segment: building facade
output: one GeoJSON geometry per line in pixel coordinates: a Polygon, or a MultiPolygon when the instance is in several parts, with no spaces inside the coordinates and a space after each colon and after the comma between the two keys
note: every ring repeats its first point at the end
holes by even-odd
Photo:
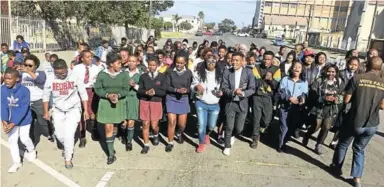
{"type": "Polygon", "coordinates": [[[327,33],[344,31],[346,24],[348,15],[350,11],[351,0],[264,0],[263,15],[265,22],[265,31],[271,35],[279,35],[283,34],[287,37],[297,37],[297,34],[305,36],[307,31],[312,32],[325,32],[327,33]]]}
{"type": "Polygon", "coordinates": [[[260,0],[256,1],[256,7],[255,14],[253,18],[252,24],[252,28],[256,29],[260,29],[263,28],[263,23],[264,15],[263,17],[264,10],[264,6],[265,0],[260,0]]]}
{"type": "Polygon", "coordinates": [[[162,17],[164,22],[171,22],[173,25],[173,31],[176,31],[176,27],[183,22],[187,22],[191,24],[192,26],[193,27],[189,30],[184,32],[195,32],[199,29],[201,25],[201,21],[198,17],[198,16],[183,15],[179,15],[181,18],[176,25],[174,18],[173,20],[173,15],[164,15],[160,17],[162,17]]]}

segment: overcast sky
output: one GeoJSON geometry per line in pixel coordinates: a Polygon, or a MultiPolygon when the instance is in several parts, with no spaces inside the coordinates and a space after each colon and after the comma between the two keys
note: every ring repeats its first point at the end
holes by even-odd
{"type": "Polygon", "coordinates": [[[251,1],[251,0],[236,1],[224,0],[196,0],[192,1],[184,0],[175,0],[174,6],[168,10],[159,14],[162,15],[176,14],[182,15],[197,16],[199,11],[203,11],[205,15],[205,22],[214,22],[218,23],[227,18],[232,19],[238,27],[242,27],[244,22],[244,26],[251,25],[255,10],[256,6],[256,0],[251,1]]]}

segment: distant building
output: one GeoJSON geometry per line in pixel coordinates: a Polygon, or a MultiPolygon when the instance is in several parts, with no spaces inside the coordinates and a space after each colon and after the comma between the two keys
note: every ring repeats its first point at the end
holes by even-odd
{"type": "Polygon", "coordinates": [[[164,15],[159,17],[162,17],[164,22],[171,22],[173,25],[173,31],[176,31],[176,27],[181,23],[185,21],[191,24],[192,25],[192,29],[191,29],[187,32],[196,32],[199,28],[201,24],[201,22],[198,16],[182,15],[178,15],[182,18],[178,21],[177,25],[175,25],[175,20],[173,19],[173,15],[164,15]]]}
{"type": "Polygon", "coordinates": [[[263,21],[264,15],[263,17],[264,6],[265,0],[259,0],[257,1],[256,2],[256,7],[255,14],[253,18],[252,24],[252,28],[257,29],[261,29],[263,27],[262,23],[263,25],[263,21]]]}
{"type": "Polygon", "coordinates": [[[349,45],[348,48],[355,48],[360,51],[366,51],[371,47],[377,48],[383,57],[384,53],[384,23],[384,1],[378,0],[376,14],[375,12],[376,0],[371,0],[367,1],[355,1],[352,3],[351,12],[349,16],[346,28],[344,32],[343,40],[346,41],[350,40],[342,45],[349,45]],[[371,33],[371,36],[371,45],[374,44],[373,46],[368,46],[368,40],[371,33]],[[373,41],[381,41],[382,42],[372,42],[373,41]],[[374,24],[372,27],[372,23],[374,24]]]}
{"type": "Polygon", "coordinates": [[[296,38],[300,35],[301,40],[305,40],[306,31],[309,26],[309,32],[324,32],[326,33],[344,31],[352,0],[263,0],[256,2],[260,4],[256,10],[255,13],[254,25],[260,24],[260,17],[262,17],[264,21],[264,29],[268,34],[270,36],[274,36],[284,34],[287,38],[291,37],[296,38]]]}

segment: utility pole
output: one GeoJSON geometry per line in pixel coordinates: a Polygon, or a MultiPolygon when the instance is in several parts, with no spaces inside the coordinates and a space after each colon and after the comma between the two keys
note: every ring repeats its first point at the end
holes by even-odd
{"type": "Polygon", "coordinates": [[[373,30],[377,15],[378,15],[377,9],[378,5],[378,0],[376,0],[375,6],[374,13],[371,26],[369,35],[367,44],[367,48],[365,49],[369,50],[371,42],[372,34],[373,30]]]}
{"type": "Polygon", "coordinates": [[[9,34],[8,32],[9,36],[9,42],[11,46],[10,48],[12,49],[14,46],[11,45],[13,45],[12,38],[12,21],[11,6],[11,0],[8,0],[8,18],[9,22],[8,20],[9,26],[9,34]]]}
{"type": "Polygon", "coordinates": [[[312,18],[313,5],[310,5],[309,13],[309,17],[307,19],[307,29],[305,39],[306,40],[308,41],[308,38],[309,28],[312,18]]]}
{"type": "Polygon", "coordinates": [[[149,15],[148,26],[148,30],[147,39],[151,34],[151,25],[152,11],[152,0],[149,0],[149,4],[150,2],[149,7],[149,15]]]}

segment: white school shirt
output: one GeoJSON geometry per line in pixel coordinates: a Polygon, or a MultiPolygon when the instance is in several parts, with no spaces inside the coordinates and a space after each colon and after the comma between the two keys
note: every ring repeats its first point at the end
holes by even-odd
{"type": "MultiPolygon", "coordinates": [[[[92,64],[88,66],[89,68],[89,79],[88,83],[84,84],[86,88],[93,88],[94,83],[96,82],[97,76],[100,71],[100,68],[93,64],[92,64]]],[[[75,66],[74,67],[72,71],[74,72],[72,72],[78,79],[84,83],[84,81],[86,70],[86,66],[83,64],[79,64],[75,66]]]]}
{"type": "MultiPolygon", "coordinates": [[[[32,78],[29,74],[24,72],[21,76],[21,84],[29,89],[30,93],[30,100],[31,102],[41,100],[43,97],[43,87],[39,87],[35,84],[33,79],[32,78]]],[[[44,73],[45,72],[40,72],[36,71],[35,74],[37,77],[40,73],[44,73]]]]}
{"type": "Polygon", "coordinates": [[[193,73],[194,74],[193,79],[193,81],[191,85],[191,90],[195,91],[194,90],[195,86],[199,85],[200,84],[203,88],[204,90],[203,95],[199,96],[196,96],[197,98],[206,104],[215,104],[219,103],[220,98],[214,95],[213,95],[212,91],[216,89],[215,88],[219,89],[220,87],[220,83],[217,83],[216,80],[216,70],[212,71],[205,70],[206,72],[206,78],[205,82],[202,82],[200,77],[197,72],[193,73]]]}
{"type": "Polygon", "coordinates": [[[243,68],[242,66],[239,70],[235,70],[235,89],[241,88],[240,87],[241,75],[243,68]]]}
{"type": "Polygon", "coordinates": [[[55,75],[53,79],[46,81],[43,92],[43,102],[49,102],[51,97],[53,102],[52,107],[64,112],[70,111],[72,109],[77,108],[81,108],[81,101],[88,101],[88,96],[86,90],[82,81],[78,81],[77,77],[73,73],[72,71],[69,71],[67,77],[64,79],[59,79],[55,75]]]}

